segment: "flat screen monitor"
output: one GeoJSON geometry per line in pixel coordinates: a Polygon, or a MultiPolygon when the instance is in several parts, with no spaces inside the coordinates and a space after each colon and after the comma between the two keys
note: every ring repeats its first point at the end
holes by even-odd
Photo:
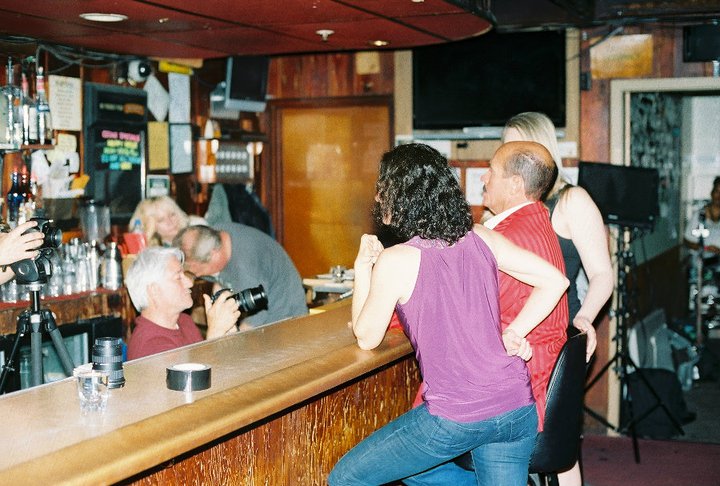
{"type": "Polygon", "coordinates": [[[598,207],[606,224],[614,224],[619,226],[651,230],[659,213],[658,196],[658,188],[659,178],[657,169],[614,165],[607,163],[586,162],[580,161],[579,166],[578,185],[586,189],[598,207]]]}
{"type": "Polygon", "coordinates": [[[249,112],[264,112],[266,105],[266,99],[269,64],[269,56],[232,56],[227,59],[225,89],[225,109],[249,112]]]}
{"type": "Polygon", "coordinates": [[[683,29],[683,58],[684,62],[704,62],[720,60],[720,25],[712,24],[702,24],[704,25],[685,26],[683,29]]]}
{"type": "Polygon", "coordinates": [[[566,42],[564,30],[535,32],[503,33],[491,32],[472,39],[415,48],[412,52],[413,78],[413,129],[436,130],[450,130],[474,127],[502,127],[509,118],[521,112],[536,111],[545,113],[557,127],[566,127],[566,42]]]}

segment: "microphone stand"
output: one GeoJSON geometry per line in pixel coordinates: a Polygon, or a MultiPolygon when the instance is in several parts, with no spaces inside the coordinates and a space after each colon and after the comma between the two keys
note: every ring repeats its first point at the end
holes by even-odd
{"type": "Polygon", "coordinates": [[[699,248],[695,257],[696,281],[696,292],[694,296],[696,338],[695,343],[699,348],[703,346],[704,342],[704,336],[702,322],[702,301],[703,279],[703,270],[704,245],[705,238],[709,236],[709,231],[705,226],[706,221],[705,206],[700,209],[698,217],[698,227],[691,231],[692,235],[698,238],[698,242],[699,248]]]}

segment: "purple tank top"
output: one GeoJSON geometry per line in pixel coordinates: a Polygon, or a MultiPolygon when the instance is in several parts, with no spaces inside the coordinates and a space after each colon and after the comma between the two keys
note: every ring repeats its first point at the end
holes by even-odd
{"type": "Polygon", "coordinates": [[[418,277],[411,298],[404,304],[397,304],[398,315],[415,350],[425,386],[424,399],[431,414],[459,422],[472,422],[486,419],[533,403],[527,367],[520,358],[507,356],[500,334],[497,263],[490,249],[478,235],[472,231],[451,247],[442,241],[426,240],[416,237],[405,243],[422,251],[418,277]]]}

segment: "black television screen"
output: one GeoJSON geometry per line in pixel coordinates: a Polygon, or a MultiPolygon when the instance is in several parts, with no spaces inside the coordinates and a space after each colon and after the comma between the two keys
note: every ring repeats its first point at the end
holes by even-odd
{"type": "Polygon", "coordinates": [[[588,191],[601,213],[606,224],[615,224],[622,227],[629,227],[645,229],[652,229],[656,218],[659,213],[658,197],[659,177],[657,169],[615,165],[606,163],[586,162],[580,161],[579,166],[578,185],[588,191]]]}
{"type": "Polygon", "coordinates": [[[491,32],[472,39],[428,46],[413,49],[413,125],[415,129],[442,130],[472,127],[501,127],[513,115],[526,111],[538,111],[547,114],[557,127],[565,127],[566,107],[566,57],[564,31],[544,31],[538,32],[504,33],[491,32]]]}
{"type": "Polygon", "coordinates": [[[269,56],[232,56],[227,59],[225,89],[225,109],[251,112],[261,112],[265,110],[269,64],[269,56]]]}
{"type": "Polygon", "coordinates": [[[709,61],[720,60],[720,25],[710,24],[704,24],[700,25],[688,26],[683,27],[683,62],[705,62],[709,61]]]}

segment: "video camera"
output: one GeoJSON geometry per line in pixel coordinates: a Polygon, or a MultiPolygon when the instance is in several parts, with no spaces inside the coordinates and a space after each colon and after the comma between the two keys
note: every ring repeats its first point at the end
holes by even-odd
{"type": "Polygon", "coordinates": [[[10,264],[18,284],[46,283],[48,277],[52,276],[52,267],[49,257],[51,252],[62,244],[62,231],[58,228],[51,225],[52,220],[38,217],[30,219],[37,222],[37,226],[27,230],[24,234],[37,231],[42,232],[44,236],[43,243],[39,249],[39,254],[33,259],[26,259],[10,264]]]}

